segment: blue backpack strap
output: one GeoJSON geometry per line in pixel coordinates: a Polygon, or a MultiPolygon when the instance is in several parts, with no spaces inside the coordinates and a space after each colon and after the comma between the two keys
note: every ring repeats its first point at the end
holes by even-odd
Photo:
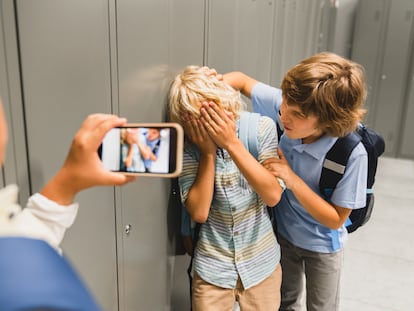
{"type": "Polygon", "coordinates": [[[76,272],[65,258],[61,256],[48,244],[41,240],[28,238],[12,237],[0,237],[0,310],[64,310],[95,311],[102,310],[100,308],[76,272]]]}
{"type": "Polygon", "coordinates": [[[356,146],[361,141],[361,137],[357,133],[353,132],[346,136],[338,139],[335,143],[327,153],[324,160],[320,179],[319,183],[319,187],[321,192],[325,197],[329,199],[334,189],[339,181],[342,177],[345,172],[346,166],[349,158],[353,150],[356,146]]]}
{"type": "Polygon", "coordinates": [[[239,138],[243,143],[247,150],[257,159],[259,155],[259,146],[257,138],[258,136],[258,126],[260,114],[251,112],[244,111],[240,114],[239,129],[239,138]]]}
{"type": "MultiPolygon", "coordinates": [[[[353,150],[356,146],[361,141],[361,137],[356,132],[352,132],[346,136],[338,139],[327,153],[324,160],[319,183],[320,191],[327,200],[329,200],[337,184],[344,174],[348,160],[353,150]]],[[[336,250],[340,248],[339,235],[337,230],[332,230],[331,233],[333,249],[336,250]]],[[[346,227],[349,223],[347,220],[346,227]]]]}

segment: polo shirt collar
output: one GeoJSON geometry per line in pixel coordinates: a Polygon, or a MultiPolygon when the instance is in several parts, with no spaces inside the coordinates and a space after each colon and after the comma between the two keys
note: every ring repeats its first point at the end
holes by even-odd
{"type": "Polygon", "coordinates": [[[333,137],[325,135],[319,139],[312,143],[308,144],[304,144],[303,145],[302,140],[294,140],[293,143],[293,149],[294,149],[298,152],[302,153],[304,152],[308,154],[314,158],[318,160],[324,157],[325,157],[326,154],[336,141],[338,137],[333,137]]]}

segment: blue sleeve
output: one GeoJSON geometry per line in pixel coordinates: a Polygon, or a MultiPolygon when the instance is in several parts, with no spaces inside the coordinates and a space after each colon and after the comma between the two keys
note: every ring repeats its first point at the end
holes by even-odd
{"type": "Polygon", "coordinates": [[[264,116],[270,117],[276,123],[281,124],[279,120],[279,110],[282,103],[282,93],[281,89],[270,86],[260,82],[255,84],[252,90],[251,95],[251,99],[254,112],[256,112],[264,116]]]}
{"type": "Polygon", "coordinates": [[[346,167],[345,173],[335,188],[331,198],[331,201],[335,204],[342,207],[355,209],[364,207],[366,203],[366,184],[368,168],[368,157],[364,146],[360,142],[352,152],[346,167]]]}

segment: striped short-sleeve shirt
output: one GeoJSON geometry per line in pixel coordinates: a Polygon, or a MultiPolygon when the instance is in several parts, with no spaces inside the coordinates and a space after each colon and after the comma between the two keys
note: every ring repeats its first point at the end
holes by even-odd
{"type": "MultiPolygon", "coordinates": [[[[202,224],[195,252],[194,263],[194,268],[201,278],[207,282],[223,288],[235,288],[239,276],[245,289],[249,288],[260,283],[273,272],[280,260],[280,249],[274,234],[265,203],[251,188],[226,150],[218,149],[216,157],[215,186],[214,195],[207,222],[202,224]]],[[[274,122],[269,117],[260,117],[258,130],[259,162],[276,156],[277,136],[274,122]]],[[[185,148],[183,164],[183,171],[179,179],[182,198],[184,203],[196,176],[198,167],[198,159],[193,148],[185,148]]]]}

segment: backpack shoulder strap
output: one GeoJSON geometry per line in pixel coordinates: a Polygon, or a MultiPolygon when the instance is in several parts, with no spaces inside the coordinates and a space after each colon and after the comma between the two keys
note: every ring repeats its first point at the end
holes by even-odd
{"type": "Polygon", "coordinates": [[[322,194],[327,198],[329,198],[337,184],[342,177],[345,172],[346,167],[349,157],[353,150],[356,146],[361,140],[361,138],[356,132],[352,132],[346,136],[338,139],[335,143],[327,153],[324,160],[320,179],[319,183],[319,187],[322,194]]]}
{"type": "Polygon", "coordinates": [[[250,112],[245,111],[240,114],[239,129],[239,137],[240,139],[251,154],[257,159],[259,155],[259,146],[257,138],[258,130],[258,126],[260,115],[261,114],[250,112]]]}
{"type": "MultiPolygon", "coordinates": [[[[344,137],[338,139],[327,153],[324,160],[319,183],[320,191],[326,199],[330,198],[337,184],[344,174],[348,160],[353,150],[361,140],[361,137],[356,132],[352,132],[344,137]]],[[[339,235],[339,231],[331,229],[331,235],[332,245],[335,250],[340,249],[339,235]]]]}

